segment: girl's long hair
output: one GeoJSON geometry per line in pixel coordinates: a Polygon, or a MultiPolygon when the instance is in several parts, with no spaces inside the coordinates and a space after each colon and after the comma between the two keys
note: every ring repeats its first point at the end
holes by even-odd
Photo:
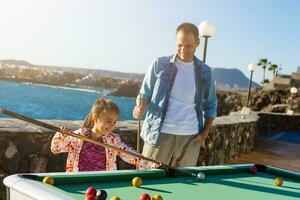
{"type": "Polygon", "coordinates": [[[87,128],[91,129],[93,128],[95,119],[96,119],[101,116],[104,112],[109,111],[113,112],[119,115],[120,112],[118,106],[110,100],[106,100],[102,97],[95,101],[91,109],[91,110],[85,119],[83,124],[82,127],[83,128],[87,128]]]}

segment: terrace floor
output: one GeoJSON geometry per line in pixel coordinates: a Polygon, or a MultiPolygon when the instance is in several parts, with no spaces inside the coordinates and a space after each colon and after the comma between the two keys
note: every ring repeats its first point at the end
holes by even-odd
{"type": "Polygon", "coordinates": [[[231,164],[244,164],[249,163],[269,165],[293,171],[300,173],[300,144],[295,143],[291,143],[280,141],[259,137],[256,143],[256,148],[251,152],[231,161],[231,164]]]}

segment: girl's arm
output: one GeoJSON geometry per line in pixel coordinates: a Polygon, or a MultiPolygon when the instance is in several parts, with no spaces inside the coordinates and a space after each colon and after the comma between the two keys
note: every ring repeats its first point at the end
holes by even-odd
{"type": "MultiPolygon", "coordinates": [[[[56,132],[56,133],[52,139],[51,144],[51,151],[55,154],[67,152],[69,152],[69,149],[74,148],[75,143],[77,138],[71,136],[65,135],[60,132],[56,132]]],[[[73,133],[80,133],[80,130],[78,130],[73,133]]]]}
{"type": "MultiPolygon", "coordinates": [[[[143,160],[138,157],[125,154],[121,152],[118,152],[118,154],[124,161],[134,165],[140,169],[153,168],[153,163],[148,161],[143,160]]],[[[138,152],[133,149],[134,148],[128,146],[127,144],[122,141],[120,137],[116,134],[112,134],[115,136],[114,141],[115,142],[114,146],[129,152],[132,152],[138,154],[138,152]]]]}

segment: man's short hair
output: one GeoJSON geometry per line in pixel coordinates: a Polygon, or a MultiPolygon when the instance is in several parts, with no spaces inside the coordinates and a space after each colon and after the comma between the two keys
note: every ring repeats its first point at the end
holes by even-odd
{"type": "Polygon", "coordinates": [[[177,27],[176,31],[176,35],[180,32],[182,31],[184,34],[192,33],[195,37],[197,39],[199,39],[199,33],[198,29],[194,24],[190,23],[183,23],[177,27]]]}

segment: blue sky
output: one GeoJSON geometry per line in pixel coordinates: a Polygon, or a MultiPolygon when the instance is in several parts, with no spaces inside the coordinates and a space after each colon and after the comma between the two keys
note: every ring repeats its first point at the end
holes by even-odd
{"type": "MultiPolygon", "coordinates": [[[[203,20],[210,20],[216,25],[216,33],[208,40],[207,63],[212,67],[237,68],[249,75],[247,68],[249,63],[255,62],[260,58],[267,58],[274,63],[282,66],[281,74],[289,74],[295,71],[300,64],[300,27],[300,0],[212,0],[208,1],[198,0],[163,1],[159,0],[80,0],[28,0],[24,1],[10,0],[0,0],[0,59],[22,59],[34,64],[66,66],[103,69],[126,72],[144,73],[154,57],[175,53],[175,29],[181,22],[192,22],[198,26],[203,20]]],[[[259,81],[262,77],[262,71],[259,67],[254,75],[254,80],[259,81]]],[[[202,59],[203,47],[203,39],[202,43],[195,54],[202,59]]],[[[271,77],[271,72],[266,76],[271,77]]]]}

